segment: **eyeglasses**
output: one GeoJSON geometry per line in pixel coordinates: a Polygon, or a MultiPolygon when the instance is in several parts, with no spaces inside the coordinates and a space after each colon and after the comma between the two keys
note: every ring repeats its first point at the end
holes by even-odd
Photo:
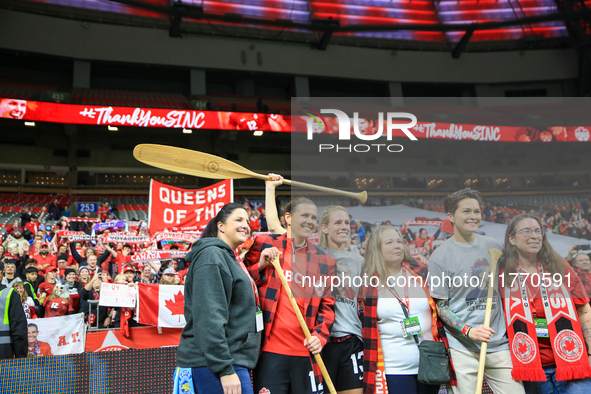
{"type": "Polygon", "coordinates": [[[527,228],[525,228],[515,232],[518,233],[522,233],[523,235],[527,237],[531,237],[534,233],[539,236],[543,237],[545,234],[542,229],[539,228],[534,230],[527,228]]]}

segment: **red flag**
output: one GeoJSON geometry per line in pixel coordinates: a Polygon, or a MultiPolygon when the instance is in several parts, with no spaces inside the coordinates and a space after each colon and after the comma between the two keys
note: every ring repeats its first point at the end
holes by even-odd
{"type": "Polygon", "coordinates": [[[140,324],[144,324],[170,328],[184,327],[186,323],[184,315],[184,286],[148,284],[138,283],[138,289],[139,295],[137,311],[138,320],[140,324]]]}
{"type": "MultiPolygon", "coordinates": [[[[167,229],[174,231],[201,230],[219,211],[224,205],[233,201],[232,179],[227,179],[205,188],[189,190],[171,186],[151,180],[150,187],[149,218],[149,230],[150,234],[167,229]]],[[[212,162],[214,168],[218,163],[212,162]]]]}

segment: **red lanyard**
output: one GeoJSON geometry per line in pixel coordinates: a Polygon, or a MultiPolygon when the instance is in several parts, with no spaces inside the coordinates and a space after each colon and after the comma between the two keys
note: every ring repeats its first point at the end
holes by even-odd
{"type": "Polygon", "coordinates": [[[410,312],[410,301],[409,296],[408,279],[406,267],[402,264],[402,271],[405,278],[404,283],[404,291],[405,299],[401,300],[396,290],[387,285],[386,286],[395,297],[406,306],[408,312],[410,312]]]}
{"type": "Polygon", "coordinates": [[[250,280],[250,281],[252,285],[255,298],[256,305],[260,307],[260,301],[257,287],[254,281],[248,271],[241,258],[237,256],[237,260],[239,264],[250,280]]]}

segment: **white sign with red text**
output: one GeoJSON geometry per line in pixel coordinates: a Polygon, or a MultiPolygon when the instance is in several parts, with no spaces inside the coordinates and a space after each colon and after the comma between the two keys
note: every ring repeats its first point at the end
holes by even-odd
{"type": "Polygon", "coordinates": [[[233,201],[233,188],[232,179],[227,179],[205,188],[192,190],[179,188],[151,180],[150,186],[149,219],[149,230],[150,234],[167,229],[174,231],[201,230],[219,211],[223,206],[233,201]]]}
{"type": "Polygon", "coordinates": [[[99,306],[116,307],[120,307],[135,308],[136,302],[137,290],[135,287],[131,287],[125,284],[102,283],[101,288],[99,302],[99,306]]]}

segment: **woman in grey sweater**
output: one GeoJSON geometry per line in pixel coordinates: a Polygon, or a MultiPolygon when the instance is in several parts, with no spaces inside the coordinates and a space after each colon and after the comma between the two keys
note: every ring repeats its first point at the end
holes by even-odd
{"type": "Polygon", "coordinates": [[[185,317],[187,323],[181,334],[181,339],[177,352],[177,381],[180,386],[186,383],[193,383],[196,392],[212,394],[253,394],[249,371],[254,368],[258,359],[260,348],[262,324],[257,289],[241,261],[236,259],[234,250],[248,239],[250,231],[248,214],[240,204],[231,203],[224,206],[205,228],[201,239],[195,242],[186,258],[190,265],[185,284],[185,317]]]}

